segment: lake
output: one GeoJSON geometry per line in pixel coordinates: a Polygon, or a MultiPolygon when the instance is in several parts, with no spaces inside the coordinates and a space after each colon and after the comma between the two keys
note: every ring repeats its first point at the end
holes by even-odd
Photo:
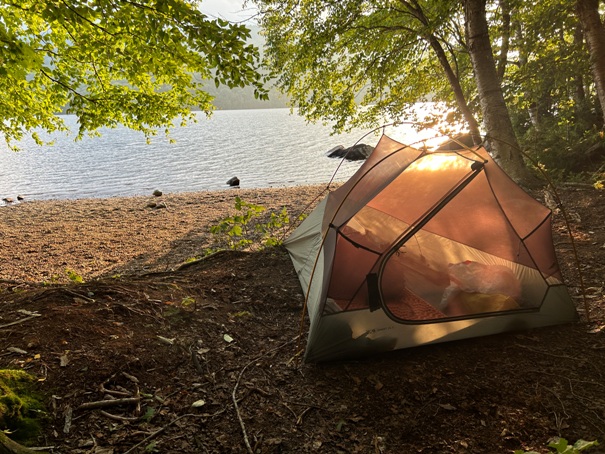
{"type": "MultiPolygon", "coordinates": [[[[176,127],[170,132],[175,144],[162,136],[154,137],[149,145],[142,134],[122,127],[100,130],[102,136],[75,142],[72,135],[54,134],[50,136],[56,143],[52,146],[38,146],[30,139],[23,140],[19,145],[22,151],[16,153],[9,150],[4,142],[0,143],[0,198],[23,196],[25,200],[93,198],[121,196],[150,195],[156,188],[166,193],[227,189],[226,181],[235,176],[239,177],[242,188],[260,188],[328,183],[341,161],[327,158],[326,152],[337,145],[352,146],[370,130],[360,130],[332,137],[328,126],[307,124],[303,118],[293,114],[287,109],[216,111],[209,120],[202,112],[198,116],[198,122],[182,127],[176,127]]],[[[345,181],[359,168],[360,162],[343,162],[334,181],[345,181]]],[[[392,137],[412,143],[416,137],[410,126],[400,126],[392,137]]],[[[371,134],[360,142],[375,145],[379,138],[377,134],[371,134]]],[[[76,130],[76,117],[64,116],[67,125],[76,130]]]]}

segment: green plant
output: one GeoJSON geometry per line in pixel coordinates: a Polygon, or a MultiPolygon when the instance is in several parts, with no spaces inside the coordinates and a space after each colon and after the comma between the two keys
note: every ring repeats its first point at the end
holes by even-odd
{"type": "Polygon", "coordinates": [[[148,422],[150,422],[156,414],[156,409],[152,407],[147,407],[147,408],[146,412],[142,415],[140,419],[143,421],[148,422]]]}
{"type": "Polygon", "coordinates": [[[49,286],[57,283],[59,279],[59,276],[55,274],[54,274],[50,276],[50,281],[43,281],[42,284],[44,286],[49,286]]]}
{"type": "Polygon", "coordinates": [[[256,225],[257,230],[262,234],[263,240],[263,245],[268,247],[281,245],[283,240],[276,234],[289,225],[290,219],[286,207],[283,207],[279,213],[271,212],[268,222],[264,224],[260,223],[256,225]]]}
{"type": "Polygon", "coordinates": [[[155,441],[153,441],[144,447],[144,452],[148,453],[152,453],[159,452],[157,448],[157,442],[155,441]]]}
{"type": "Polygon", "coordinates": [[[85,282],[84,281],[81,275],[80,275],[75,271],[69,268],[66,268],[65,272],[70,280],[74,283],[80,284],[85,282]]]}
{"type": "MultiPolygon", "coordinates": [[[[599,444],[596,440],[592,441],[578,440],[573,445],[569,445],[568,441],[563,438],[556,438],[547,445],[553,450],[551,452],[559,454],[576,454],[580,452],[595,446],[598,446],[599,444]]],[[[534,451],[530,451],[516,450],[513,454],[540,454],[534,451]]]]}
{"type": "Polygon", "coordinates": [[[195,304],[196,301],[195,298],[191,297],[192,296],[188,296],[184,298],[183,298],[181,302],[181,304],[183,307],[187,307],[193,304],[195,304]]]}
{"type": "Polygon", "coordinates": [[[280,235],[290,222],[286,207],[278,212],[271,212],[264,219],[260,216],[266,211],[266,207],[243,201],[238,195],[235,199],[235,206],[236,214],[223,219],[217,224],[210,227],[210,233],[214,235],[217,246],[207,251],[211,253],[223,249],[239,250],[275,246],[279,245],[283,242],[280,235]]]}

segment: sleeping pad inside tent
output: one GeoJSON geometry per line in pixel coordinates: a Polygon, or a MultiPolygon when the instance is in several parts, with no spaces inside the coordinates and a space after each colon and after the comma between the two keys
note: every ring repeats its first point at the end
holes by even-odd
{"type": "Polygon", "coordinates": [[[578,319],[575,307],[563,283],[552,240],[551,211],[532,198],[506,175],[483,148],[448,151],[421,150],[406,146],[383,135],[373,152],[359,169],[344,185],[333,191],[318,205],[285,242],[303,289],[310,321],[305,360],[311,362],[353,358],[384,351],[522,329],[570,322],[578,319]]]}

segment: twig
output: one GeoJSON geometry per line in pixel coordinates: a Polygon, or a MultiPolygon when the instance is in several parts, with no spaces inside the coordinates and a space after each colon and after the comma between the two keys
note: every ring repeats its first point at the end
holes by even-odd
{"type": "Polygon", "coordinates": [[[568,359],[576,361],[578,357],[573,357],[565,355],[560,355],[548,352],[540,349],[536,349],[528,346],[517,343],[515,343],[514,346],[526,349],[536,353],[553,357],[557,358],[568,359]]]}
{"type": "Polygon", "coordinates": [[[137,404],[140,402],[140,398],[136,397],[132,397],[134,398],[129,398],[110,400],[97,401],[85,403],[79,406],[77,410],[93,409],[102,408],[127,404],[137,404]]]}
{"type": "Polygon", "coordinates": [[[132,396],[132,393],[127,391],[110,390],[105,388],[103,384],[101,384],[99,390],[101,393],[110,395],[115,396],[125,397],[132,396]]]}
{"type": "Polygon", "coordinates": [[[80,298],[88,302],[94,303],[96,301],[95,300],[87,296],[74,291],[70,290],[66,288],[63,288],[63,291],[68,294],[69,294],[78,298],[80,298]]]}
{"type": "Polygon", "coordinates": [[[2,329],[8,327],[25,322],[26,321],[36,318],[42,315],[38,314],[35,314],[37,315],[33,315],[24,318],[7,324],[1,325],[0,324],[0,329],[2,329]]]}
{"type": "Polygon", "coordinates": [[[254,454],[254,451],[252,447],[248,438],[244,422],[239,409],[237,401],[236,392],[242,377],[246,369],[250,366],[255,363],[262,358],[292,343],[300,337],[298,335],[292,339],[262,354],[251,361],[244,366],[240,372],[232,392],[232,399],[238,420],[239,421],[243,436],[246,447],[249,454],[254,454]]]}
{"type": "Polygon", "coordinates": [[[291,412],[295,419],[297,419],[298,415],[288,406],[286,402],[282,402],[282,403],[284,406],[286,408],[291,412]]]}
{"type": "Polygon", "coordinates": [[[21,281],[8,279],[0,279],[0,284],[4,284],[19,285],[23,285],[27,283],[25,281],[21,281]]]}
{"type": "Polygon", "coordinates": [[[139,379],[135,376],[123,371],[122,370],[122,375],[134,383],[137,384],[139,383],[139,379]]]}
{"type": "Polygon", "coordinates": [[[234,251],[228,250],[223,249],[205,256],[182,264],[175,269],[177,271],[181,271],[190,267],[198,264],[204,262],[208,262],[213,259],[214,259],[218,256],[221,256],[232,252],[234,251]]]}
{"type": "Polygon", "coordinates": [[[296,421],[296,425],[301,425],[303,421],[304,416],[311,410],[314,408],[312,407],[307,407],[306,409],[301,412],[298,416],[296,421]]]}

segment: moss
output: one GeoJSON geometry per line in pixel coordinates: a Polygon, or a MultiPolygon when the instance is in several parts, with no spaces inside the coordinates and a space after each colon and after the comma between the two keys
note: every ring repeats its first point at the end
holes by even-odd
{"type": "Polygon", "coordinates": [[[34,390],[35,378],[23,371],[19,370],[0,370],[0,430],[9,430],[11,438],[27,444],[27,440],[33,440],[38,434],[40,430],[40,425],[46,413],[45,413],[41,398],[34,390]]]}

